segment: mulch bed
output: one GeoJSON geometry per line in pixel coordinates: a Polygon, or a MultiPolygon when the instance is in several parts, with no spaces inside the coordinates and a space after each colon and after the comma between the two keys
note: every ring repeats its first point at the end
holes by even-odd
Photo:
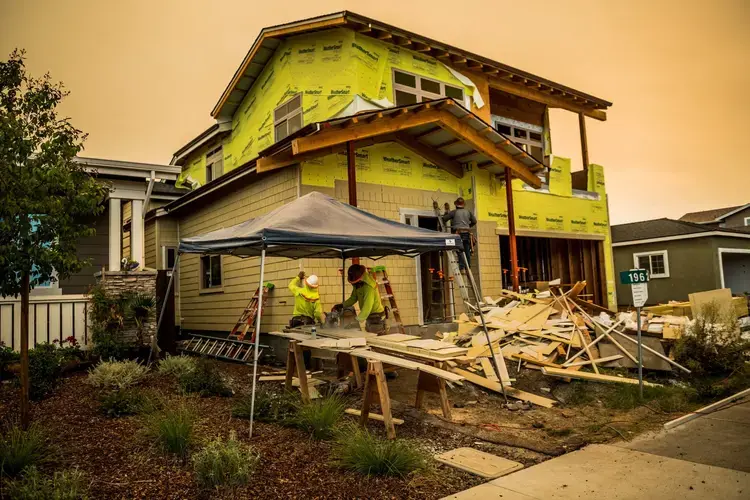
{"type": "MultiPolygon", "coordinates": [[[[32,419],[46,430],[55,449],[55,460],[42,468],[50,471],[78,467],[91,479],[91,498],[165,499],[200,498],[439,498],[482,483],[483,479],[442,465],[436,465],[426,472],[405,478],[389,477],[366,477],[339,469],[331,462],[331,443],[312,440],[301,431],[273,424],[257,423],[252,440],[248,435],[248,421],[231,417],[232,398],[205,398],[177,396],[172,382],[152,374],[147,386],[166,395],[187,401],[199,416],[197,431],[198,442],[220,435],[226,437],[232,429],[242,441],[251,443],[261,456],[260,466],[249,485],[234,492],[201,491],[194,480],[191,463],[165,455],[142,436],[143,422],[139,417],[107,418],[99,412],[96,392],[85,383],[85,373],[78,373],[65,378],[52,396],[32,406],[32,419]]],[[[408,421],[397,429],[400,437],[417,438],[430,454],[462,446],[472,446],[475,439],[464,435],[441,431],[408,421]]],[[[0,386],[0,420],[15,413],[17,390],[9,384],[0,386]]],[[[237,383],[249,379],[248,367],[222,364],[237,383]]],[[[382,427],[374,423],[372,430],[380,433],[382,427]]]]}

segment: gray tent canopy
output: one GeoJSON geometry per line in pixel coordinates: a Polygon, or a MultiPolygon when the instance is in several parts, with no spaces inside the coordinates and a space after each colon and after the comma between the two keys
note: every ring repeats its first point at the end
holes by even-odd
{"type": "Polygon", "coordinates": [[[415,227],[376,216],[317,192],[312,192],[263,216],[249,220],[237,225],[181,240],[179,246],[179,253],[223,254],[241,257],[259,256],[265,248],[265,256],[277,256],[295,259],[312,257],[325,258],[380,257],[390,255],[402,255],[412,257],[431,251],[448,250],[463,250],[460,236],[415,227]]]}

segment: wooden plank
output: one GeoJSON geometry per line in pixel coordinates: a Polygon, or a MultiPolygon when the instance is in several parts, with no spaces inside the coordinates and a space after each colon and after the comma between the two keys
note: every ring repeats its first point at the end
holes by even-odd
{"type": "MultiPolygon", "coordinates": [[[[396,435],[392,416],[390,398],[385,375],[383,368],[382,362],[371,362],[367,372],[374,371],[375,382],[376,382],[379,395],[379,400],[383,417],[383,421],[388,439],[395,439],[396,435]]],[[[366,415],[369,419],[369,410],[366,415]]]]}
{"type": "Polygon", "coordinates": [[[480,363],[484,372],[486,378],[491,381],[499,382],[499,378],[496,376],[494,368],[489,358],[484,357],[480,359],[480,363]]]}
{"type": "Polygon", "coordinates": [[[527,355],[523,354],[511,354],[511,358],[515,359],[519,359],[528,363],[535,364],[533,365],[555,368],[559,368],[562,366],[557,364],[537,359],[527,355]]]}
{"type": "Polygon", "coordinates": [[[729,316],[733,313],[732,304],[732,294],[729,288],[720,289],[689,294],[689,300],[692,312],[694,318],[699,316],[702,312],[704,307],[714,302],[719,310],[719,314],[725,316],[729,316]]]}
{"type": "Polygon", "coordinates": [[[750,397],[750,387],[734,395],[716,402],[683,416],[668,422],[664,424],[665,431],[671,429],[699,417],[699,416],[711,413],[728,404],[736,402],[748,397],[750,397]]]}
{"type": "MultiPolygon", "coordinates": [[[[579,371],[574,371],[566,369],[562,369],[547,367],[542,367],[542,373],[546,375],[561,378],[568,378],[599,382],[625,383],[638,385],[639,381],[635,379],[605,375],[579,371]]],[[[658,387],[662,387],[662,385],[644,381],[644,386],[658,387]]]]}
{"type": "MultiPolygon", "coordinates": [[[[368,413],[368,418],[376,421],[383,422],[384,418],[382,415],[374,413],[368,413]]],[[[345,413],[354,416],[361,417],[361,410],[355,409],[345,409],[345,413]]],[[[392,422],[396,425],[402,425],[405,421],[402,419],[392,417],[392,422]]]]}
{"type": "Polygon", "coordinates": [[[471,448],[466,447],[456,449],[434,456],[437,461],[479,476],[488,479],[494,479],[524,468],[523,464],[471,448]]]}
{"type": "MultiPolygon", "coordinates": [[[[617,354],[619,355],[615,355],[599,358],[595,360],[598,363],[603,363],[618,360],[623,358],[625,356],[617,354]]],[[[583,361],[575,362],[571,363],[567,363],[563,365],[564,368],[571,367],[580,366],[584,366],[592,364],[592,360],[585,360],[583,361]]]]}
{"type": "Polygon", "coordinates": [[[399,357],[367,350],[357,349],[350,351],[352,355],[374,361],[380,361],[384,363],[413,370],[422,371],[453,382],[463,380],[463,377],[459,376],[454,373],[421,363],[408,360],[399,357]]]}
{"type": "MultiPolygon", "coordinates": [[[[506,387],[505,390],[507,395],[514,398],[529,401],[540,406],[548,408],[552,408],[557,401],[533,394],[511,387],[506,387]]],[[[499,383],[491,381],[485,378],[462,369],[458,368],[449,368],[454,373],[460,375],[468,381],[480,386],[502,394],[502,388],[499,383]]]]}
{"type": "Polygon", "coordinates": [[[397,133],[395,136],[395,141],[426,160],[440,167],[457,178],[462,178],[464,173],[461,164],[451,158],[437,149],[421,143],[414,139],[406,133],[397,133]]]}
{"type": "Polygon", "coordinates": [[[416,340],[422,338],[415,335],[410,335],[398,333],[393,333],[395,334],[390,334],[378,336],[377,339],[379,340],[391,342],[403,342],[411,340],[416,340]]]}

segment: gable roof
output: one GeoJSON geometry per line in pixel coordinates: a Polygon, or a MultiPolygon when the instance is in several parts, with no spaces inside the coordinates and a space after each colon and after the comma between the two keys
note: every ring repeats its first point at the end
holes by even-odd
{"type": "Polygon", "coordinates": [[[487,76],[492,86],[515,95],[576,112],[601,120],[606,120],[605,110],[613,103],[501,63],[390,25],[347,11],[336,13],[269,27],[262,29],[211,113],[214,118],[228,118],[232,116],[282,41],[288,37],[338,27],[345,27],[367,36],[416,50],[456,66],[465,65],[467,69],[487,76]]]}
{"type": "Polygon", "coordinates": [[[624,246],[630,244],[636,244],[659,241],[685,239],[695,237],[721,236],[745,238],[750,238],[750,229],[736,228],[731,229],[725,228],[718,229],[690,222],[665,218],[622,224],[610,226],[613,246],[624,246]]]}
{"type": "Polygon", "coordinates": [[[750,204],[736,206],[689,213],[682,216],[679,220],[689,222],[701,224],[721,222],[723,220],[727,217],[747,208],[750,208],[750,204]]]}

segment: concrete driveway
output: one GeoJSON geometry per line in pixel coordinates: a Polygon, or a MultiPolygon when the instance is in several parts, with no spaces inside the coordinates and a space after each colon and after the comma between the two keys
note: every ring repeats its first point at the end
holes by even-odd
{"type": "Polygon", "coordinates": [[[455,499],[503,499],[507,500],[550,499],[648,499],[673,500],[750,499],[750,400],[746,398],[741,402],[693,420],[671,430],[648,434],[629,442],[612,445],[591,445],[583,449],[545,462],[446,498],[455,499]]]}

